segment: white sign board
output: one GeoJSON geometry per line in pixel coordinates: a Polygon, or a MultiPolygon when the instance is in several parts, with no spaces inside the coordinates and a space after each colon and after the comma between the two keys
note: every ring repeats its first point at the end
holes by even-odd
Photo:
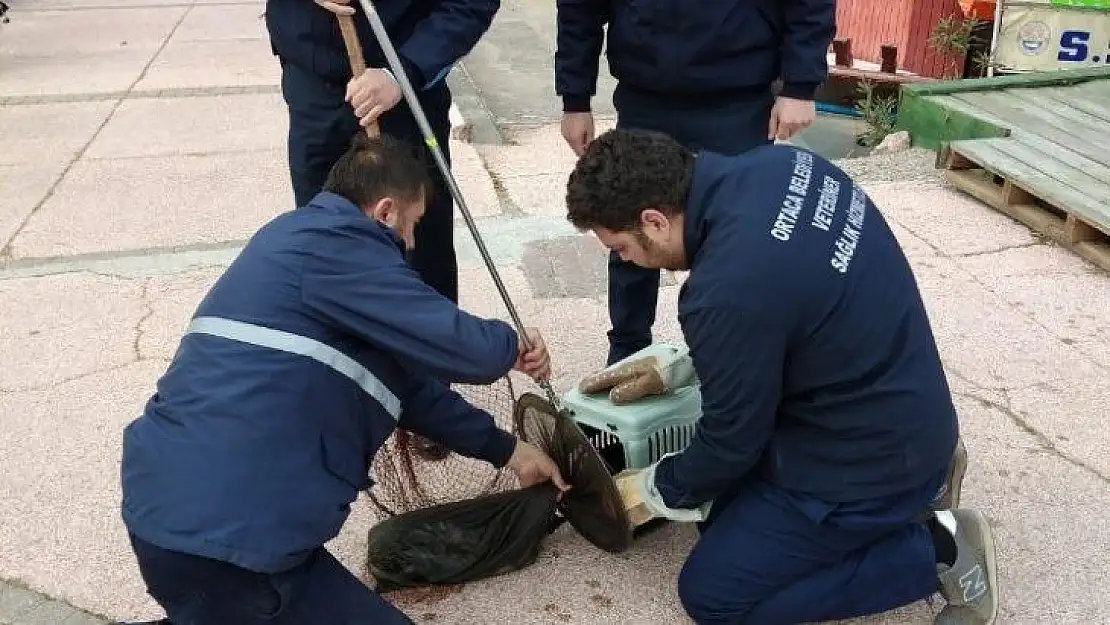
{"type": "Polygon", "coordinates": [[[1000,2],[1000,18],[994,46],[994,61],[1002,71],[1044,71],[1110,65],[1110,0],[1029,0],[1021,2],[1000,2]]]}

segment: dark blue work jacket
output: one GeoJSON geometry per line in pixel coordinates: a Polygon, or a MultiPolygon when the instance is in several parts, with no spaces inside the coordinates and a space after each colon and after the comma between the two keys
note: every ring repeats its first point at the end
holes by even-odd
{"type": "MultiPolygon", "coordinates": [[[[454,63],[469,53],[489,27],[500,5],[499,0],[373,0],[373,6],[380,17],[413,86],[418,91],[438,85],[449,72],[454,63]]],[[[273,51],[283,59],[334,83],[345,84],[351,76],[349,61],[335,15],[310,0],[266,0],[266,21],[273,51]]],[[[367,67],[389,67],[358,0],[351,0],[350,5],[356,12],[354,19],[367,67]]]]}
{"type": "Polygon", "coordinates": [[[834,0],[556,0],[555,92],[564,98],[565,110],[588,110],[590,98],[596,93],[600,56],[604,45],[611,75],[622,85],[637,91],[696,102],[725,101],[740,94],[767,91],[776,79],[783,79],[782,96],[812,100],[819,85],[827,79],[827,52],[836,30],[834,0]]]}
{"type": "Polygon", "coordinates": [[[692,441],[682,454],[665,460],[656,471],[656,486],[669,506],[691,507],[730,493],[753,471],[782,488],[836,503],[875,500],[919,489],[947,466],[957,441],[958,419],[930,323],[910,265],[880,211],[857,183],[832,163],[808,151],[786,145],[770,145],[733,157],[699,153],[684,218],[684,243],[691,270],[678,299],[679,318],[701,384],[703,413],[692,441]]]}
{"type": "Polygon", "coordinates": [[[271,573],[292,567],[339,532],[359,491],[370,486],[368,471],[371,458],[397,425],[442,443],[458,453],[504,466],[513,451],[515,439],[441,382],[490,383],[509,371],[517,355],[517,334],[507,323],[468,315],[425,284],[405,262],[401,241],[389,228],[368,217],[346,199],[324,191],[303,208],[280,215],[260,229],[201,302],[172,361],[140,417],[125,427],[122,462],[123,518],[130,533],[163,548],[225,561],[252,570],[271,573]]]}

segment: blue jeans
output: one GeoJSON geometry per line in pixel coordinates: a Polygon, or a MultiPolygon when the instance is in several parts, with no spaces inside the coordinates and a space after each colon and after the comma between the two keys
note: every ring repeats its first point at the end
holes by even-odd
{"type": "MultiPolygon", "coordinates": [[[[288,156],[290,173],[297,207],[304,206],[320,191],[332,166],[347,149],[355,135],[362,131],[349,104],[344,100],[346,85],[329,82],[291,63],[282,62],[282,91],[289,113],[288,156]]],[[[409,258],[410,263],[428,285],[454,302],[458,302],[458,280],[457,259],[454,245],[453,198],[428,149],[405,100],[379,118],[380,132],[405,141],[425,158],[434,191],[427,200],[426,213],[415,228],[415,247],[409,258]]],[[[422,106],[446,160],[450,164],[449,138],[451,94],[444,81],[435,87],[420,94],[422,106]]]]}
{"type": "Polygon", "coordinates": [[[174,625],[336,625],[410,625],[412,621],[355,577],[324,548],[319,548],[307,562],[291,570],[275,574],[256,573],[223,562],[162,549],[131,535],[131,543],[149,594],[165,610],[168,621],[174,625]]]}
{"type": "Polygon", "coordinates": [[[938,590],[934,548],[929,531],[920,519],[945,479],[946,469],[911,492],[875,500],[837,504],[782,489],[759,478],[749,479],[735,495],[718,498],[706,522],[700,527],[702,534],[678,577],[678,593],[686,612],[699,624],[789,625],[853,618],[883,612],[926,598],[938,590]]]}
{"type": "MultiPolygon", "coordinates": [[[[614,103],[618,113],[617,127],[652,130],[665,133],[687,147],[733,155],[770,143],[766,137],[774,98],[769,86],[766,92],[744,94],[722,101],[683,102],[643,93],[618,85],[614,95],[614,103]]],[[[609,287],[608,292],[611,329],[608,333],[610,345],[608,364],[615,362],[651,344],[660,282],[660,270],[644,268],[621,260],[618,254],[610,253],[608,265],[609,287]]]]}

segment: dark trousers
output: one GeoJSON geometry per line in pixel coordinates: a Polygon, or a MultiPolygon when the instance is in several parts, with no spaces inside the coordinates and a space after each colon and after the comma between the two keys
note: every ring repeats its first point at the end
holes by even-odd
{"type": "MultiPolygon", "coordinates": [[[[721,101],[707,101],[702,103],[676,102],[633,91],[619,84],[613,98],[618,113],[617,126],[621,128],[636,128],[664,132],[688,147],[733,155],[771,142],[766,137],[774,98],[769,86],[765,93],[752,94],[721,101]]],[[[660,270],[644,268],[621,260],[618,254],[610,253],[608,268],[611,329],[608,334],[610,344],[609,365],[651,344],[660,284],[660,270]]]]}
{"type": "Polygon", "coordinates": [[[131,543],[149,594],[164,610],[171,625],[369,625],[411,625],[412,621],[353,575],[324,548],[317,549],[307,562],[291,570],[275,574],[261,574],[218,561],[165,550],[132,536],[131,543]]]}
{"type": "MultiPolygon", "coordinates": [[[[304,206],[320,191],[331,168],[348,147],[353,137],[362,131],[349,104],[344,100],[346,85],[329,82],[291,63],[282,62],[282,92],[289,111],[288,160],[297,207],[304,206]]],[[[409,142],[425,157],[434,186],[425,214],[415,229],[415,247],[410,256],[410,263],[426,283],[457,304],[458,298],[458,269],[453,237],[453,198],[406,103],[403,99],[396,107],[378,119],[381,132],[409,142]]],[[[421,104],[445,158],[450,165],[449,141],[451,93],[443,81],[432,89],[421,94],[421,104]]]]}
{"type": "Polygon", "coordinates": [[[921,522],[928,505],[946,479],[944,471],[913,491],[873,501],[833,504],[799,493],[790,492],[759,479],[751,479],[735,496],[718,499],[701,530],[702,534],[678,577],[678,593],[687,612],[698,624],[785,625],[846,619],[884,612],[925,598],[938,591],[934,546],[927,527],[921,522]]]}

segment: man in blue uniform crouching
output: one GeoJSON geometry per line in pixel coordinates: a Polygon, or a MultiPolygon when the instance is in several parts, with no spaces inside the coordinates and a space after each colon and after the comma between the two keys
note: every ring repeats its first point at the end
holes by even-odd
{"type": "MultiPolygon", "coordinates": [[[[736,157],[691,150],[657,132],[618,129],[600,136],[586,148],[567,183],[568,220],[578,229],[591,232],[623,259],[645,267],[690,271],[679,295],[678,315],[702,396],[702,413],[690,445],[631,476],[632,491],[657,517],[700,522],[701,535],[678,578],[678,592],[685,610],[698,623],[782,625],[852,618],[885,611],[940,593],[948,602],[936,619],[940,624],[993,624],[999,608],[992,530],[981,512],[957,507],[965,461],[958,437],[958,420],[930,324],[910,266],[891,230],[864,191],[839,168],[808,151],[785,145],[759,147],[736,157]]],[[[682,377],[665,369],[655,372],[657,382],[682,377]]]]}
{"type": "Polygon", "coordinates": [[[558,488],[567,488],[553,462],[544,453],[498,428],[489,414],[474,407],[447,386],[450,382],[489,384],[515,368],[539,380],[549,377],[549,359],[541,335],[528,330],[529,350],[510,324],[472,316],[424,282],[403,257],[431,186],[424,166],[402,142],[357,136],[355,143],[334,165],[322,191],[302,208],[282,214],[260,229],[200,303],[174,357],[142,414],[124,430],[122,468],[123,516],[146,588],[174,625],[357,625],[412,622],[349,572],[323,546],[339,533],[360,490],[369,488],[369,462],[394,429],[401,426],[463,455],[512,469],[526,486],[550,479],[558,488]]]}

